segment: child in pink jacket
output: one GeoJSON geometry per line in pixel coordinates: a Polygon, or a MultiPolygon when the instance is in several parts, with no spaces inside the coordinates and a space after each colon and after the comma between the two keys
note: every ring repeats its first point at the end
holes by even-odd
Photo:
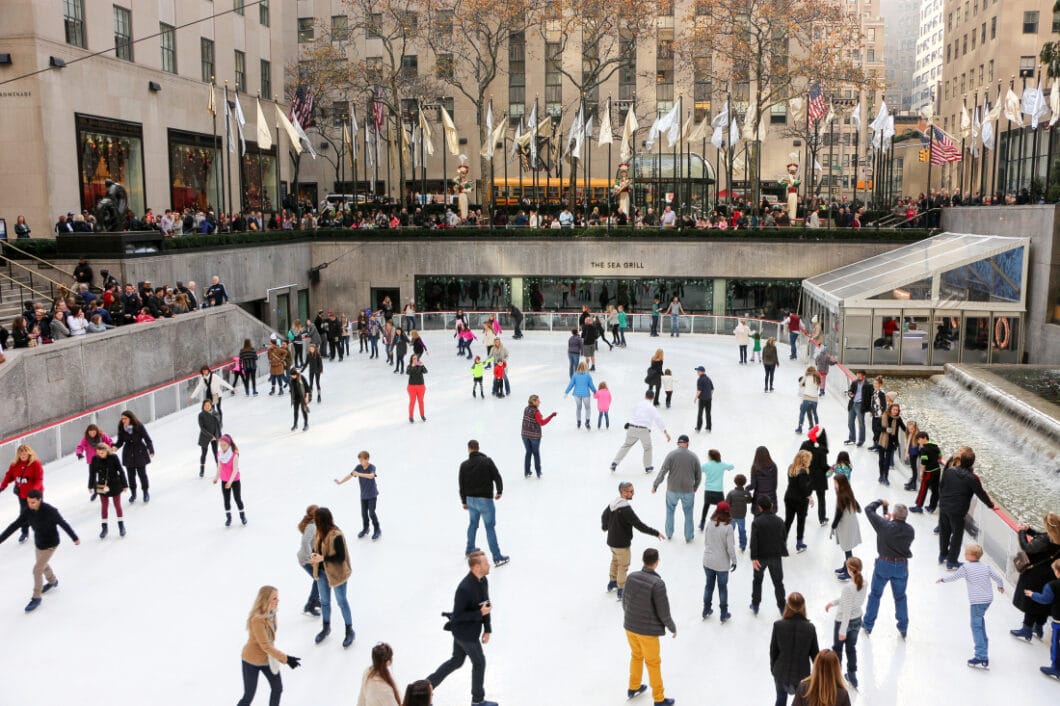
{"type": "Polygon", "coordinates": [[[478,339],[469,328],[465,327],[458,322],[456,336],[458,339],[458,355],[465,353],[468,359],[472,359],[471,348],[471,342],[478,339]]]}
{"type": "Polygon", "coordinates": [[[606,422],[606,426],[609,430],[609,410],[612,400],[611,394],[606,382],[600,382],[593,396],[597,399],[598,415],[597,429],[601,428],[601,421],[606,422]]]}

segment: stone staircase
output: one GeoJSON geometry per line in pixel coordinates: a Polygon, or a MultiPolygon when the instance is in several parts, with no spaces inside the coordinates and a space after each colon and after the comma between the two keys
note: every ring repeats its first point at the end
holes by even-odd
{"type": "Polygon", "coordinates": [[[24,301],[50,301],[52,286],[44,277],[56,279],[54,271],[41,270],[41,277],[34,276],[39,265],[31,261],[17,261],[31,270],[28,271],[0,260],[0,284],[0,323],[10,330],[10,321],[22,311],[24,301]]]}

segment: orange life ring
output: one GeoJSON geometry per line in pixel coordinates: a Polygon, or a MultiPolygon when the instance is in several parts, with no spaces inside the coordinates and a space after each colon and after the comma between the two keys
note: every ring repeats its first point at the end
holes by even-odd
{"type": "Polygon", "coordinates": [[[995,320],[994,342],[996,347],[1003,350],[1008,348],[1010,340],[1010,327],[1007,318],[1002,317],[995,320]]]}

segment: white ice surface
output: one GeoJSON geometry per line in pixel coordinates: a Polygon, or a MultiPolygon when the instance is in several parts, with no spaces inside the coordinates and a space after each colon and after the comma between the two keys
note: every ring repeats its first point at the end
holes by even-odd
{"type": "MultiPolygon", "coordinates": [[[[451,607],[453,589],[464,574],[465,515],[457,493],[457,470],[468,438],[477,438],[502,471],[507,491],[497,504],[499,541],[512,562],[491,572],[494,638],[487,647],[486,696],[506,706],[623,704],[629,660],[620,605],[604,591],[610,555],[598,519],[622,479],[636,482],[635,509],[647,523],[663,528],[664,495],[652,495],[635,448],[614,475],[607,468],[624,435],[622,425],[639,395],[651,352],[661,345],[677,381],[672,410],[662,410],[672,434],[692,433],[692,447],[703,459],[712,447],[746,473],[756,446],[765,444],[784,468],[802,439],[793,433],[798,405],[795,380],[800,366],[782,358],[773,395],[762,394],[760,365],[738,366],[732,338],[631,336],[628,349],[600,353],[594,381],[606,380],[614,393],[610,431],[575,429],[573,401],[561,398],[567,381],[566,334],[528,334],[521,342],[509,339],[511,398],[471,399],[467,360],[457,357],[449,333],[427,333],[427,423],[407,423],[405,378],[363,355],[325,366],[323,404],[313,404],[309,432],[289,432],[291,408],[286,397],[226,398],[224,426],[239,444],[249,527],[224,528],[220,487],[197,477],[196,414],[193,408],[149,425],[158,452],[150,468],[152,501],[126,506],[128,538],[111,537],[99,541],[99,504],[88,503],[86,466],[72,457],[45,467],[46,499],[61,510],[83,539],[77,547],[65,536],[52,564],[62,584],[33,615],[22,613],[31,588],[32,542],[19,546],[13,537],[0,547],[0,706],[232,704],[241,696],[240,658],[246,614],[260,584],[273,584],[281,590],[278,647],[305,660],[298,671],[283,670],[285,705],[353,704],[372,645],[385,640],[395,648],[394,672],[401,685],[425,676],[450,655],[451,643],[438,613],[451,607]],[[333,635],[318,647],[312,642],[320,622],[301,614],[310,582],[295,560],[299,537],[295,526],[309,502],[329,506],[352,544],[353,575],[348,590],[358,639],[343,651],[341,615],[334,609],[333,635]],[[379,472],[381,541],[356,540],[360,522],[357,482],[337,487],[332,480],[352,467],[360,449],[368,449],[379,472]],[[543,412],[560,411],[543,432],[544,479],[523,479],[519,418],[530,393],[541,395],[543,412]],[[705,364],[716,386],[713,434],[694,435],[694,365],[705,364]]],[[[964,664],[973,654],[964,584],[938,585],[933,516],[910,517],[917,532],[909,589],[909,640],[898,637],[888,591],[873,635],[859,640],[861,704],[1003,703],[1017,692],[1022,705],[1056,703],[1060,687],[1037,672],[1049,659],[1046,644],[1017,642],[1006,633],[1021,622],[1006,592],[987,613],[991,671],[971,671],[964,664]]],[[[638,533],[633,541],[634,565],[645,546],[658,546],[679,636],[662,644],[665,692],[682,704],[773,703],[768,651],[773,612],[768,579],[759,618],[748,610],[752,569],[745,554],[730,581],[731,622],[701,621],[702,541],[661,543],[638,533]]],[[[811,513],[807,552],[785,560],[786,589],[804,593],[822,648],[831,644],[832,622],[823,605],[841,592],[833,573],[843,555],[811,513]]],[[[863,505],[877,497],[907,501],[899,468],[890,489],[876,485],[875,456],[859,449],[854,457],[854,488],[863,505]]],[[[435,691],[438,706],[469,703],[470,666],[466,665],[435,691]]],[[[845,407],[827,398],[820,407],[836,453],[845,437],[845,407]]],[[[874,533],[862,519],[863,544],[855,553],[866,561],[866,577],[875,556],[874,533]]],[[[0,522],[15,518],[16,502],[6,493],[0,501],[0,522]]],[[[657,467],[672,445],[655,432],[657,467]]],[[[263,680],[255,703],[268,702],[263,680]]]]}

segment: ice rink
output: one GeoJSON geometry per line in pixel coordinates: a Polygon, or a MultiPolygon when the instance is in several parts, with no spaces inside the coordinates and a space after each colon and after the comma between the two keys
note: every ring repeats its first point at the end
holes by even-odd
{"type": "MultiPolygon", "coordinates": [[[[497,507],[499,541],[512,563],[490,572],[494,634],[487,651],[486,696],[504,706],[619,704],[625,701],[629,657],[620,604],[605,590],[610,555],[598,519],[623,479],[637,483],[633,507],[647,524],[663,529],[664,493],[652,494],[636,448],[614,474],[608,471],[653,351],[661,345],[676,380],[672,409],[661,409],[673,437],[688,432],[702,461],[711,447],[746,474],[756,446],[767,445],[783,473],[804,436],[793,434],[798,412],[796,381],[802,367],[782,355],[774,394],[763,394],[761,365],[739,366],[731,337],[630,335],[628,348],[600,353],[594,381],[606,381],[614,394],[610,430],[576,430],[573,399],[562,399],[567,379],[566,334],[530,333],[516,342],[506,332],[512,397],[472,399],[469,362],[456,356],[451,333],[427,332],[427,423],[407,421],[406,377],[363,355],[325,365],[323,403],[312,405],[309,430],[292,432],[288,397],[234,396],[224,401],[224,429],[238,443],[249,526],[225,528],[220,487],[198,477],[196,409],[189,409],[148,426],[158,452],[151,466],[151,503],[125,504],[128,536],[119,540],[112,518],[111,537],[99,541],[99,505],[88,501],[86,465],[72,457],[45,466],[45,500],[58,507],[83,538],[77,547],[65,536],[51,563],[61,583],[32,615],[22,611],[31,594],[32,541],[18,546],[15,535],[0,547],[0,706],[234,704],[241,695],[240,659],[246,616],[260,584],[273,584],[281,591],[277,647],[304,660],[301,670],[283,669],[285,705],[354,704],[372,645],[384,640],[395,648],[393,671],[400,685],[425,676],[450,655],[451,641],[439,613],[451,609],[453,590],[467,571],[464,556],[466,518],[457,492],[457,469],[474,437],[504,475],[505,492],[497,507]],[[296,525],[310,502],[330,507],[351,544],[353,573],[348,589],[357,641],[343,651],[341,616],[334,605],[333,634],[320,646],[312,642],[321,622],[301,613],[311,583],[294,558],[300,540],[296,525]],[[381,540],[355,539],[360,527],[357,483],[336,486],[332,481],[352,468],[361,449],[369,450],[379,473],[381,540]],[[520,422],[527,396],[539,394],[542,413],[560,412],[543,431],[543,479],[523,479],[520,422]],[[694,366],[703,364],[715,383],[713,433],[695,435],[694,366]]],[[[909,517],[917,533],[910,570],[908,641],[898,637],[890,592],[885,595],[874,634],[859,639],[860,704],[1004,703],[1016,694],[1022,705],[1057,703],[1060,686],[1037,672],[1049,660],[1046,643],[1014,641],[1007,632],[1021,623],[1007,587],[987,615],[991,670],[974,672],[964,664],[973,654],[964,583],[940,585],[933,515],[909,517]]],[[[768,654],[773,613],[769,581],[759,617],[749,611],[752,564],[745,553],[729,583],[731,622],[702,621],[702,534],[689,546],[677,534],[671,543],[634,535],[634,567],[644,547],[657,546],[679,634],[662,647],[666,694],[681,704],[772,704],[774,697],[768,654]]],[[[786,589],[803,593],[822,648],[830,645],[833,621],[823,606],[842,590],[833,573],[843,555],[811,512],[807,534],[808,552],[785,559],[786,589]]],[[[877,484],[876,455],[857,449],[852,483],[863,506],[877,497],[908,502],[900,466],[889,489],[877,484]]],[[[830,396],[821,402],[821,421],[830,433],[833,461],[845,437],[846,407],[830,396]]],[[[435,705],[469,704],[469,664],[435,690],[435,705]]],[[[863,544],[856,551],[870,577],[876,537],[862,515],[863,544]]],[[[0,500],[0,522],[14,520],[17,502],[8,492],[0,500]]],[[[655,431],[655,466],[675,446],[655,431]]],[[[268,703],[263,680],[255,703],[268,703]]],[[[650,705],[650,691],[635,702],[650,705]]]]}

